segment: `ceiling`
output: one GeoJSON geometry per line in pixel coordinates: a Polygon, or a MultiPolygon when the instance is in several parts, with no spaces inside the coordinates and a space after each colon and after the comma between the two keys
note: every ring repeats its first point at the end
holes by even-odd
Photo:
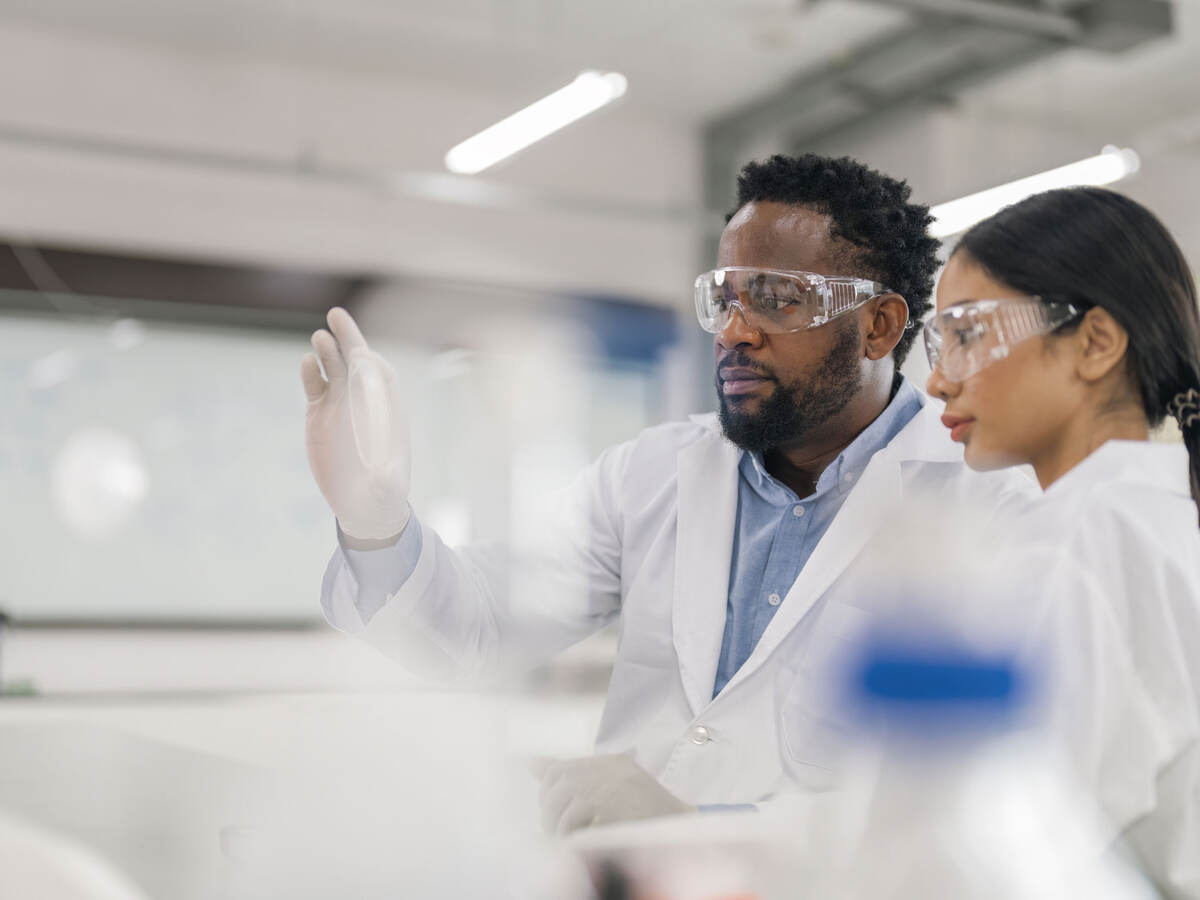
{"type": "MultiPolygon", "coordinates": [[[[329,159],[352,171],[427,180],[388,189],[409,200],[447,205],[426,183],[446,148],[500,111],[514,109],[565,83],[583,68],[619,70],[629,78],[629,92],[614,113],[568,130],[470,185],[477,193],[456,200],[462,217],[444,212],[448,234],[478,228],[476,249],[508,239],[506,253],[518,258],[506,213],[516,209],[537,225],[537,240],[565,238],[571,225],[623,236],[619,253],[609,239],[567,242],[592,245],[597,259],[630,253],[635,226],[679,229],[698,222],[704,204],[723,210],[697,188],[702,164],[706,179],[729,191],[732,166],[788,144],[738,146],[724,168],[699,161],[701,127],[732,120],[757,104],[772,122],[771,97],[803,102],[796,91],[823,74],[836,82],[849,71],[878,68],[851,85],[869,110],[858,117],[865,139],[838,124],[829,152],[851,152],[889,171],[907,172],[920,198],[934,202],[1095,152],[1105,142],[1173,157],[1146,167],[1141,180],[1167,184],[1156,205],[1176,198],[1178,228],[1192,228],[1187,191],[1170,190],[1172,179],[1188,184],[1191,159],[1200,160],[1200,0],[1175,0],[1175,33],[1119,54],[1065,47],[979,82],[934,88],[896,113],[887,89],[903,81],[904,67],[863,48],[898,45],[898,33],[922,36],[898,49],[912,69],[937,60],[939,31],[899,8],[909,2],[949,7],[961,0],[0,0],[0,31],[11,30],[35,50],[10,66],[11,74],[35,69],[43,56],[57,69],[23,85],[7,77],[0,150],[24,151],[41,174],[42,160],[72,154],[80,187],[56,169],[36,182],[23,170],[10,175],[33,209],[9,218],[46,239],[109,248],[119,239],[135,246],[183,245],[220,257],[253,244],[257,254],[326,260],[312,249],[322,220],[323,234],[345,234],[355,267],[405,267],[391,242],[416,212],[320,178],[329,159]],[[126,201],[114,216],[97,197],[150,197],[171,184],[173,203],[188,207],[178,235],[163,225],[140,224],[158,211],[126,201]],[[873,159],[874,144],[900,145],[899,123],[919,133],[908,155],[873,159]],[[87,68],[138,59],[120,77],[84,82],[87,68]],[[476,194],[501,184],[516,198],[484,203],[476,194]],[[949,129],[943,152],[929,152],[933,124],[949,129]],[[160,70],[172,75],[160,91],[136,95],[160,70]],[[296,162],[297,134],[322,153],[296,162]],[[71,48],[102,48],[72,69],[71,48]],[[420,128],[389,114],[408,103],[420,128]],[[243,171],[229,164],[246,157],[265,171],[243,171]],[[187,180],[221,179],[223,194],[187,180]],[[279,203],[277,191],[294,189],[294,208],[279,203]],[[290,210],[259,223],[262,209],[290,210]],[[371,218],[392,216],[393,234],[371,218]],[[941,118],[921,115],[929,106],[944,110],[941,118]]],[[[727,128],[757,141],[769,127],[727,128]]],[[[1041,0],[1065,9],[1080,0],[1041,0]]]]}
{"type": "Polygon", "coordinates": [[[802,71],[842,59],[856,47],[909,20],[906,12],[845,0],[489,0],[107,0],[0,0],[0,21],[33,24],[191,52],[351,71],[367,71],[498,91],[535,99],[587,68],[621,71],[630,79],[628,106],[675,120],[700,120],[739,105],[802,71]]]}
{"type": "Polygon", "coordinates": [[[1053,123],[1056,127],[1126,136],[1128,140],[1166,141],[1186,137],[1189,122],[1196,131],[1191,140],[1200,140],[1200,28],[1200,0],[1174,0],[1174,32],[1169,38],[1157,40],[1116,56],[1083,49],[1068,49],[996,78],[970,91],[974,100],[986,104],[996,117],[1053,123]]]}
{"type": "MultiPolygon", "coordinates": [[[[913,21],[912,14],[869,0],[407,0],[77,0],[0,0],[0,22],[21,23],[182,52],[349,72],[365,72],[511,95],[514,103],[535,99],[587,68],[622,71],[631,85],[624,103],[633,110],[683,123],[718,118],[807,72],[842,64],[859,48],[913,21]]],[[[1071,48],[993,80],[973,92],[1001,114],[1112,131],[1111,124],[1169,131],[1180,116],[1200,115],[1200,0],[1176,0],[1176,35],[1118,56],[1071,48]]],[[[1075,0],[1041,0],[1046,8],[1069,6],[1075,0]]]]}
{"type": "MultiPolygon", "coordinates": [[[[177,51],[351,72],[366,72],[512,95],[514,103],[535,99],[587,68],[622,71],[631,81],[625,104],[631,109],[675,121],[698,122],[725,114],[804,73],[846,62],[856,49],[912,21],[911,13],[864,0],[437,0],[61,0],[0,0],[0,22],[21,23],[177,51]]],[[[1002,114],[1105,127],[1116,121],[1149,129],[1180,115],[1200,112],[1200,0],[1176,0],[1176,36],[1118,56],[1071,48],[992,81],[978,91],[1002,114]]],[[[1042,0],[1046,7],[1069,6],[1072,0],[1042,0]]]]}

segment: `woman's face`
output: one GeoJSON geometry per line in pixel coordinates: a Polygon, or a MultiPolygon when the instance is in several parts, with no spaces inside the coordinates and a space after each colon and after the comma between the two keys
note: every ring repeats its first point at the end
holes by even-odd
{"type": "MultiPolygon", "coordinates": [[[[1075,378],[1070,343],[1057,337],[1039,335],[1008,344],[1008,355],[998,359],[988,356],[988,364],[955,382],[937,366],[927,381],[928,392],[947,401],[943,423],[950,429],[953,440],[963,443],[966,463],[978,471],[1016,465],[1037,464],[1039,459],[1052,458],[1083,398],[1075,378]]],[[[964,250],[953,254],[939,281],[936,299],[937,312],[974,301],[994,299],[1017,305],[1029,297],[990,277],[964,250]]],[[[948,353],[956,341],[973,339],[970,334],[957,334],[952,327],[943,336],[948,353]]]]}

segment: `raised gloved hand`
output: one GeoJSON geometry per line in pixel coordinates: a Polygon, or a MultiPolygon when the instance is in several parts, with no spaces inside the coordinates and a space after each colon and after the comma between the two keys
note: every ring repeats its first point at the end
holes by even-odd
{"type": "Polygon", "coordinates": [[[406,418],[399,401],[399,388],[394,370],[382,357],[370,350],[356,323],[344,309],[334,308],[327,315],[329,330],[317,330],[311,340],[317,355],[307,354],[301,362],[301,375],[308,401],[306,416],[306,447],[310,467],[317,484],[345,534],[359,539],[390,539],[401,533],[410,516],[408,501],[411,460],[406,418]]]}
{"type": "Polygon", "coordinates": [[[547,831],[562,835],[581,828],[624,821],[697,812],[697,808],[680,800],[628,756],[619,754],[563,760],[538,761],[534,768],[542,780],[540,795],[543,825],[547,831]]]}

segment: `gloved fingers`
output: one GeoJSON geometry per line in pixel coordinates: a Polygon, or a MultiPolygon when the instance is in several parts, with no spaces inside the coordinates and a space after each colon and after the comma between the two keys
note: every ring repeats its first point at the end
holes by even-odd
{"type": "Polygon", "coordinates": [[[319,401],[329,387],[321,373],[319,362],[315,354],[305,354],[301,362],[300,374],[308,402],[319,401]]]}
{"type": "Polygon", "coordinates": [[[347,374],[346,362],[333,335],[329,332],[323,329],[313,333],[311,343],[324,369],[326,378],[330,384],[344,380],[347,374]]]}
{"type": "Polygon", "coordinates": [[[361,372],[371,378],[376,379],[387,389],[394,404],[397,400],[400,392],[398,379],[395,369],[383,356],[364,346],[348,352],[342,346],[344,360],[350,377],[354,378],[357,372],[361,372]]]}
{"type": "Polygon", "coordinates": [[[340,307],[334,307],[328,313],[326,319],[330,330],[333,334],[345,358],[349,359],[352,352],[367,349],[367,343],[355,321],[346,310],[340,307]]]}
{"type": "Polygon", "coordinates": [[[557,766],[559,762],[558,758],[543,756],[534,756],[526,759],[526,768],[533,776],[539,779],[544,779],[553,767],[557,766]]]}
{"type": "Polygon", "coordinates": [[[581,798],[575,798],[564,809],[555,826],[554,831],[556,835],[563,836],[575,831],[593,824],[597,816],[597,811],[592,803],[581,798]]]}
{"type": "Polygon", "coordinates": [[[544,780],[539,796],[542,824],[546,833],[555,833],[558,823],[567,807],[577,798],[578,786],[574,778],[564,775],[550,780],[544,780]]]}

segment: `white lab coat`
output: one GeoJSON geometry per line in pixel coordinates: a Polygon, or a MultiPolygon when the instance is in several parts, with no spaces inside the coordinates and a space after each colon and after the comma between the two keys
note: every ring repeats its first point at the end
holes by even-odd
{"type": "Polygon", "coordinates": [[[1017,567],[1034,576],[1048,630],[1057,644],[1054,655],[1059,724],[1083,781],[1097,797],[1115,832],[1121,832],[1166,897],[1200,899],[1200,522],[1188,485],[1186,452],[1182,446],[1111,440],[1054,483],[1015,523],[1017,567]]]}
{"type": "MultiPolygon", "coordinates": [[[[939,420],[941,405],[922,396],[923,407],[909,424],[870,460],[747,661],[716,699],[711,696],[723,637],[738,490],[738,450],[725,440],[713,415],[649,429],[630,442],[609,449],[568,490],[536,556],[549,564],[506,564],[506,555],[483,548],[451,550],[428,530],[416,569],[362,631],[363,638],[407,664],[435,668],[444,675],[473,674],[497,660],[536,662],[620,616],[620,640],[596,748],[600,753],[632,752],[638,762],[680,798],[698,804],[757,802],[798,788],[817,791],[833,785],[842,723],[829,721],[816,683],[829,658],[865,626],[864,589],[853,577],[861,550],[910,493],[934,491],[947,505],[993,507],[1037,490],[1027,477],[1013,471],[979,474],[968,470],[939,420]]],[[[358,587],[340,551],[326,573],[324,602],[329,610],[352,609],[358,587]]]]}

